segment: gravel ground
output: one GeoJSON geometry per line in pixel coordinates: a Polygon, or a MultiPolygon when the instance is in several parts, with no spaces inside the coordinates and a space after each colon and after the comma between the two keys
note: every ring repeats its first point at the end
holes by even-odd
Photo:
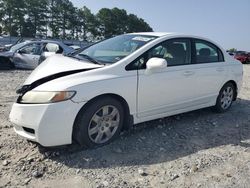
{"type": "Polygon", "coordinates": [[[31,72],[27,71],[0,71],[0,78],[0,187],[81,187],[85,188],[92,187],[167,187],[223,187],[228,188],[233,187],[237,188],[250,187],[250,65],[244,65],[244,83],[238,99],[227,113],[221,114],[214,113],[209,109],[204,109],[162,119],[141,124],[130,131],[122,134],[120,138],[108,145],[97,149],[87,150],[80,149],[73,145],[51,148],[44,148],[34,143],[29,142],[15,134],[11,124],[8,120],[11,105],[16,98],[15,90],[31,72]]]}

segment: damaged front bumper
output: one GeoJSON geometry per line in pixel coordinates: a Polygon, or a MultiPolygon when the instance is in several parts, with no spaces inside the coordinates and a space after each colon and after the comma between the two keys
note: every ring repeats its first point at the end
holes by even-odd
{"type": "Polygon", "coordinates": [[[43,146],[52,146],[63,145],[72,143],[72,132],[75,119],[79,111],[84,104],[85,103],[75,103],[70,100],[49,104],[24,104],[14,103],[9,117],[11,122],[14,124],[14,129],[16,133],[25,138],[33,141],[37,142],[43,146]]]}

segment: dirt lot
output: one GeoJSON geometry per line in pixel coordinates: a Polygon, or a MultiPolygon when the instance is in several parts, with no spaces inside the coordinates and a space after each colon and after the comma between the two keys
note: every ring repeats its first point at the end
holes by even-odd
{"type": "Polygon", "coordinates": [[[0,183],[0,187],[72,187],[156,187],[233,187],[237,188],[244,187],[250,187],[250,65],[244,65],[244,83],[238,99],[233,105],[230,111],[224,114],[215,114],[209,108],[179,115],[139,125],[130,131],[122,134],[120,138],[111,144],[101,148],[89,150],[81,150],[73,145],[48,149],[27,141],[16,135],[8,119],[11,106],[16,97],[15,90],[31,72],[25,71],[0,71],[0,183]]]}

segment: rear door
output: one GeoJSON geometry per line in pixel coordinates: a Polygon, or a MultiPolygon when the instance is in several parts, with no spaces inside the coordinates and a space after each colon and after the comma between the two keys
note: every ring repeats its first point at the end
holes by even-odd
{"type": "Polygon", "coordinates": [[[217,97],[222,85],[225,81],[227,73],[227,64],[224,60],[223,54],[219,48],[213,44],[207,41],[198,39],[194,39],[192,45],[193,43],[193,57],[192,66],[195,73],[193,83],[196,87],[194,89],[194,98],[200,98],[205,103],[215,103],[217,97]]]}

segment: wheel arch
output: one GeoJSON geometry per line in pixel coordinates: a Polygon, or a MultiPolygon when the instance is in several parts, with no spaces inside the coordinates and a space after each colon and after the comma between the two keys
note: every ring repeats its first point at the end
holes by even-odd
{"type": "Polygon", "coordinates": [[[126,100],[121,96],[117,94],[111,93],[107,93],[103,94],[96,96],[88,101],[86,104],[84,104],[77,114],[77,115],[74,121],[72,135],[72,140],[74,139],[73,136],[76,127],[76,123],[77,119],[81,113],[88,109],[88,107],[92,104],[98,99],[106,97],[110,97],[120,102],[122,105],[124,109],[125,114],[123,115],[125,116],[123,124],[122,130],[129,130],[132,126],[134,122],[133,117],[130,113],[130,109],[128,104],[126,100]]]}

